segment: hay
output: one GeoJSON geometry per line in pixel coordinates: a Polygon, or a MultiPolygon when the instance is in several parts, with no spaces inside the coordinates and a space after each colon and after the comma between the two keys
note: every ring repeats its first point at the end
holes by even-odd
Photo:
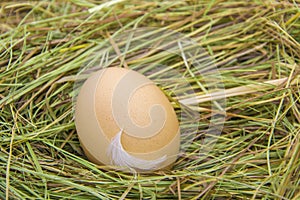
{"type": "MultiPolygon", "coordinates": [[[[0,20],[0,148],[0,199],[140,199],[300,199],[300,136],[299,76],[300,44],[300,1],[143,1],[112,1],[106,4],[96,0],[80,0],[58,1],[1,1],[0,20]],[[136,27],[165,27],[186,34],[205,48],[213,58],[222,76],[224,86],[228,94],[226,109],[226,122],[214,148],[205,160],[199,160],[198,151],[202,139],[195,138],[188,150],[180,156],[172,170],[145,174],[134,175],[111,170],[104,166],[98,166],[88,161],[81,150],[75,129],[73,117],[72,104],[74,77],[82,65],[87,54],[110,35],[116,35],[136,27]],[[276,79],[278,84],[262,87],[261,83],[276,79]],[[247,90],[247,85],[260,85],[256,90],[252,88],[247,90]]],[[[199,132],[207,127],[209,119],[209,104],[200,103],[203,113],[199,122],[199,132]]],[[[158,53],[141,58],[146,62],[154,60],[167,64],[171,60],[158,53]]],[[[130,67],[135,61],[125,63],[130,67]]],[[[178,64],[184,70],[184,65],[178,64]]]]}

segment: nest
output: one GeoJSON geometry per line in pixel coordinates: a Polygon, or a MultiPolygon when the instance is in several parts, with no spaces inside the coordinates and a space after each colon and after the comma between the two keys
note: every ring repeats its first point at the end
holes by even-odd
{"type": "MultiPolygon", "coordinates": [[[[0,20],[0,140],[0,199],[182,199],[300,199],[300,166],[300,110],[299,97],[300,26],[299,1],[279,1],[272,0],[266,2],[248,1],[107,1],[90,0],[50,1],[1,1],[0,20]],[[155,71],[155,65],[148,65],[144,68],[138,63],[159,63],[169,67],[163,69],[166,75],[169,70],[176,68],[181,74],[186,75],[190,86],[201,101],[193,109],[201,113],[195,122],[183,124],[187,130],[197,126],[197,132],[190,139],[188,144],[171,169],[152,172],[135,174],[112,170],[108,166],[97,165],[87,160],[80,146],[74,124],[73,99],[76,95],[74,88],[78,73],[86,63],[86,58],[105,40],[110,42],[117,55],[112,65],[137,69],[145,73],[150,77],[155,71]],[[220,75],[226,101],[226,118],[219,135],[215,135],[213,148],[209,151],[202,152],[206,131],[212,119],[212,106],[215,99],[207,99],[205,88],[209,88],[209,83],[203,81],[203,77],[188,68],[184,57],[166,56],[164,51],[153,52],[144,50],[120,56],[114,38],[131,30],[144,27],[164,28],[178,32],[191,38],[208,53],[220,75]]],[[[178,103],[171,93],[165,92],[176,110],[178,103]]],[[[174,77],[171,85],[180,84],[180,80],[174,77]]],[[[163,83],[164,78],[156,78],[158,84],[163,83]]],[[[147,42],[154,43],[155,37],[150,37],[147,42]]],[[[167,91],[168,86],[161,84],[162,90],[167,91]]]]}

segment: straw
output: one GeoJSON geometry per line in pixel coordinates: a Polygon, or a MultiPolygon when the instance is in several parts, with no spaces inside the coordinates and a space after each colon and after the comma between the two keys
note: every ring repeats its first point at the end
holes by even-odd
{"type": "MultiPolygon", "coordinates": [[[[0,199],[291,199],[296,200],[300,198],[300,103],[299,75],[300,47],[300,1],[222,1],[96,1],[92,0],[48,1],[22,1],[1,1],[0,18],[0,193],[0,199]],[[147,174],[134,174],[113,170],[107,166],[96,165],[87,160],[80,146],[74,123],[73,109],[74,85],[78,73],[85,63],[85,59],[105,41],[111,41],[112,51],[120,48],[115,40],[121,33],[143,27],[152,27],[170,29],[189,36],[207,51],[214,63],[207,62],[207,67],[216,66],[221,77],[226,97],[226,120],[221,134],[213,136],[216,142],[212,150],[201,156],[201,149],[209,148],[209,144],[202,144],[212,116],[214,101],[218,99],[218,93],[208,94],[203,89],[211,87],[204,77],[187,68],[188,62],[181,57],[176,58],[161,51],[127,52],[113,58],[113,66],[122,66],[147,72],[155,70],[149,77],[162,76],[175,69],[186,75],[189,85],[196,90],[197,107],[192,101],[194,111],[201,112],[196,121],[181,124],[187,129],[198,126],[197,133],[188,138],[190,142],[181,146],[187,150],[183,151],[172,168],[147,174]],[[159,63],[168,67],[161,71],[157,72],[153,63],[159,63]],[[146,63],[150,65],[142,67],[146,63]]],[[[169,90],[186,91],[184,85],[175,77],[169,86],[160,85],[177,111],[179,103],[169,90]]],[[[105,65],[112,60],[111,54],[99,55],[105,65]]],[[[148,43],[159,46],[158,38],[151,38],[148,43]]],[[[179,100],[192,98],[188,92],[183,93],[179,100]]],[[[162,84],[164,78],[156,80],[162,84]]]]}

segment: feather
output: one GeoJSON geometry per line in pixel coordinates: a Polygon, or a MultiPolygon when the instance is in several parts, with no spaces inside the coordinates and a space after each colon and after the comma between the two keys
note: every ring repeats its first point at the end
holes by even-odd
{"type": "Polygon", "coordinates": [[[157,159],[153,160],[146,160],[138,158],[135,157],[126,152],[121,142],[121,138],[123,131],[124,130],[120,130],[112,140],[107,150],[107,152],[111,159],[111,162],[113,165],[127,168],[132,169],[138,169],[146,171],[154,170],[158,168],[167,158],[167,156],[165,155],[157,159]]]}

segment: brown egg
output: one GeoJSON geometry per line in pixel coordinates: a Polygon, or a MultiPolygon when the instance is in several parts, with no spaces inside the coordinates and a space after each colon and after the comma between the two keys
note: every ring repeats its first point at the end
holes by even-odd
{"type": "Polygon", "coordinates": [[[122,68],[112,67],[98,71],[88,78],[82,87],[77,98],[75,113],[75,122],[80,141],[85,153],[90,160],[98,164],[113,165],[145,171],[150,171],[160,169],[170,165],[176,160],[179,151],[180,141],[180,137],[179,124],[174,109],[165,95],[152,81],[135,71],[122,68]]]}

